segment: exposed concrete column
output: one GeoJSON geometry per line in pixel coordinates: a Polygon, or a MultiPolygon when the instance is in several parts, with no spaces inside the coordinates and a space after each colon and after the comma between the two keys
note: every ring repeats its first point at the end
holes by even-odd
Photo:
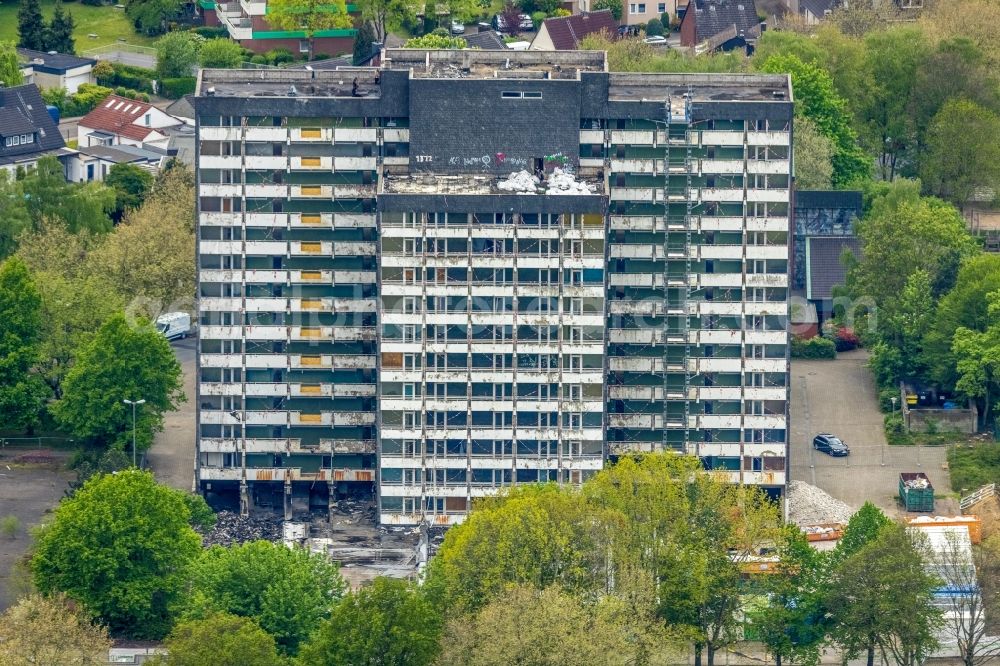
{"type": "Polygon", "coordinates": [[[328,489],[328,522],[332,522],[334,512],[336,505],[336,483],[332,480],[327,481],[328,489]]]}
{"type": "Polygon", "coordinates": [[[283,502],[284,516],[284,520],[292,520],[292,487],[290,478],[286,478],[284,486],[283,502]]]}
{"type": "Polygon", "coordinates": [[[243,518],[249,516],[251,501],[250,494],[248,490],[248,486],[246,480],[240,480],[240,514],[243,518]]]}

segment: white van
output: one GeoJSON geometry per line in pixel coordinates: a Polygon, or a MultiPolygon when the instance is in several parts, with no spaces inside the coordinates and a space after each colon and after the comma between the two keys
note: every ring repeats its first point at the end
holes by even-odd
{"type": "Polygon", "coordinates": [[[156,329],[169,340],[181,338],[185,338],[191,333],[191,318],[188,313],[180,312],[164,313],[156,319],[156,329]]]}

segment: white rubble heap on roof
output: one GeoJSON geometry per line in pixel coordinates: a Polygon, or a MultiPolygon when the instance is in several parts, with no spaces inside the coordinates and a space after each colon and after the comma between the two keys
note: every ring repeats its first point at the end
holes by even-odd
{"type": "Polygon", "coordinates": [[[497,184],[498,190],[522,194],[579,195],[594,194],[594,189],[592,185],[577,180],[571,171],[556,167],[544,181],[524,170],[512,173],[509,177],[500,180],[497,184]]]}
{"type": "Polygon", "coordinates": [[[847,523],[855,510],[845,503],[835,498],[816,486],[800,481],[789,481],[787,488],[786,499],[788,509],[789,521],[800,526],[828,523],[847,523]]]}

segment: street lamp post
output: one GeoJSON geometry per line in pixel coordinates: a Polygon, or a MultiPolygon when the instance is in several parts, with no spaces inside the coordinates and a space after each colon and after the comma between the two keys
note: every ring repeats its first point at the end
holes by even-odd
{"type": "Polygon", "coordinates": [[[136,458],[136,407],[145,403],[146,401],[142,399],[135,401],[124,399],[123,403],[131,405],[132,409],[132,438],[133,460],[133,467],[136,467],[137,463],[136,458]]]}

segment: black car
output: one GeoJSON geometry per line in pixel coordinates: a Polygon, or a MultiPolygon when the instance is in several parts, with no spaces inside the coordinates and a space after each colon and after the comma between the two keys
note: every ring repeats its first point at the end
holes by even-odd
{"type": "Polygon", "coordinates": [[[813,441],[813,448],[826,453],[832,456],[845,456],[849,455],[850,451],[849,447],[839,438],[834,435],[828,433],[824,433],[816,436],[813,441]]]}

